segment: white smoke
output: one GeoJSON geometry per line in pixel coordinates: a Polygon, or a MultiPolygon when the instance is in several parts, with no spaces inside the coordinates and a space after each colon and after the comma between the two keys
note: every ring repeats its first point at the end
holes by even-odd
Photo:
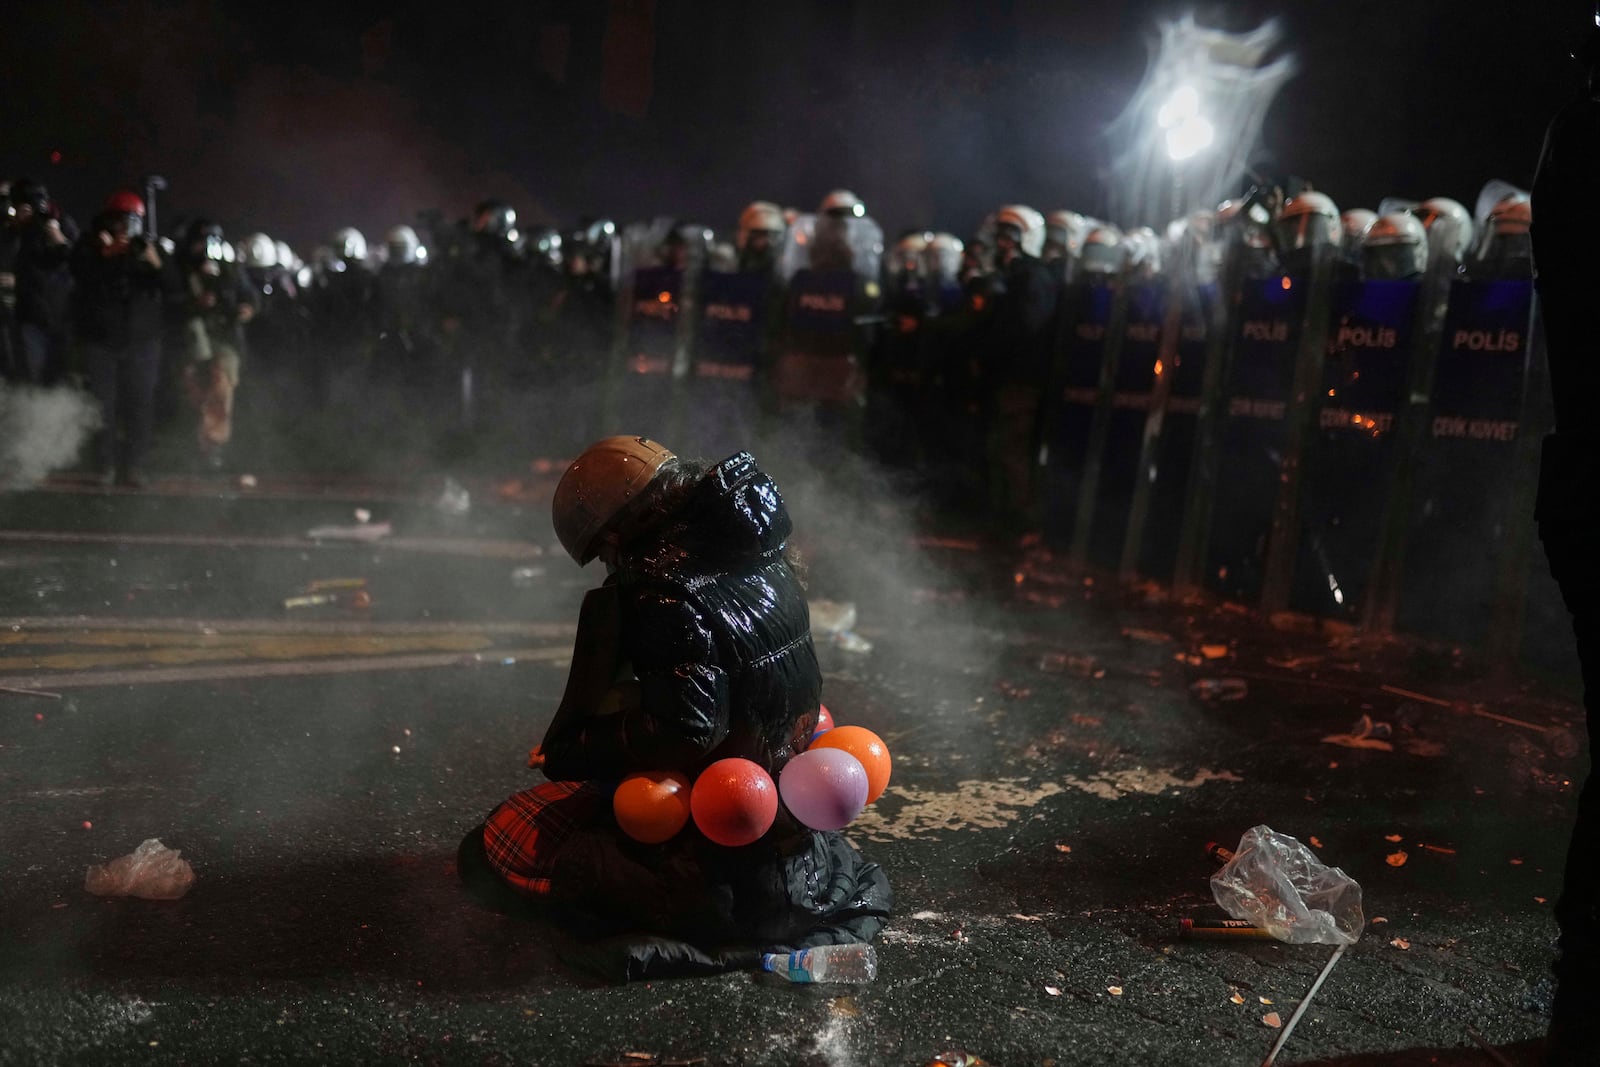
{"type": "Polygon", "coordinates": [[[0,384],[0,490],[25,488],[38,484],[51,472],[75,463],[85,440],[102,425],[101,410],[90,396],[69,387],[42,388],[33,386],[0,384]]]}

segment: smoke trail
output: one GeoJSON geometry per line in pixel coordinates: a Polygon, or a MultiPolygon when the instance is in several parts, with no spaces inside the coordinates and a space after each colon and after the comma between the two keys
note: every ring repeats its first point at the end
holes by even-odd
{"type": "Polygon", "coordinates": [[[86,439],[102,425],[101,412],[91,397],[68,387],[46,388],[0,384],[0,489],[21,489],[40,483],[51,471],[73,464],[86,439]]]}

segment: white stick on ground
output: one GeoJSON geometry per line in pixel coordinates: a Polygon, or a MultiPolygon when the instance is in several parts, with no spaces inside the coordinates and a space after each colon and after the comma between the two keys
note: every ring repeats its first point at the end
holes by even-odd
{"type": "Polygon", "coordinates": [[[1278,1054],[1284,1046],[1297,1023],[1305,1012],[1319,989],[1340,959],[1347,946],[1341,943],[1328,960],[1306,995],[1298,1005],[1269,1051],[1260,1067],[1272,1067],[1278,1054]]]}

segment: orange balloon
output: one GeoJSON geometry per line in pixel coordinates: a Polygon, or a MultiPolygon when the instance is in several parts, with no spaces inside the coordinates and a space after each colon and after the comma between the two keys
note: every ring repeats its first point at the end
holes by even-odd
{"type": "Polygon", "coordinates": [[[673,837],[684,827],[690,816],[691,783],[685,775],[674,771],[652,771],[630,775],[617,786],[613,798],[613,810],[619,827],[634,840],[651,844],[663,842],[673,837]]]}
{"type": "Polygon", "coordinates": [[[695,781],[690,800],[692,814],[696,825],[707,838],[719,845],[734,847],[750,844],[763,836],[775,821],[779,797],[777,786],[767,771],[755,762],[737,756],[716,761],[702,771],[695,781]]]}
{"type": "Polygon", "coordinates": [[[819,735],[811,743],[810,748],[827,747],[839,748],[853,755],[861,762],[867,773],[869,785],[867,803],[872,803],[883,793],[890,779],[892,768],[892,760],[884,743],[878,735],[864,727],[849,725],[838,726],[819,735]]]}

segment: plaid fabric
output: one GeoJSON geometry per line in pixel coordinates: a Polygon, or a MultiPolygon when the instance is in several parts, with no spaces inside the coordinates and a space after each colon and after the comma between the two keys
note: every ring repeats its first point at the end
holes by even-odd
{"type": "Polygon", "coordinates": [[[511,796],[488,816],[484,830],[485,853],[491,866],[508,885],[527,896],[544,897],[550,895],[554,861],[562,842],[575,830],[591,822],[600,805],[609,805],[612,787],[591,782],[548,782],[511,796]]]}

